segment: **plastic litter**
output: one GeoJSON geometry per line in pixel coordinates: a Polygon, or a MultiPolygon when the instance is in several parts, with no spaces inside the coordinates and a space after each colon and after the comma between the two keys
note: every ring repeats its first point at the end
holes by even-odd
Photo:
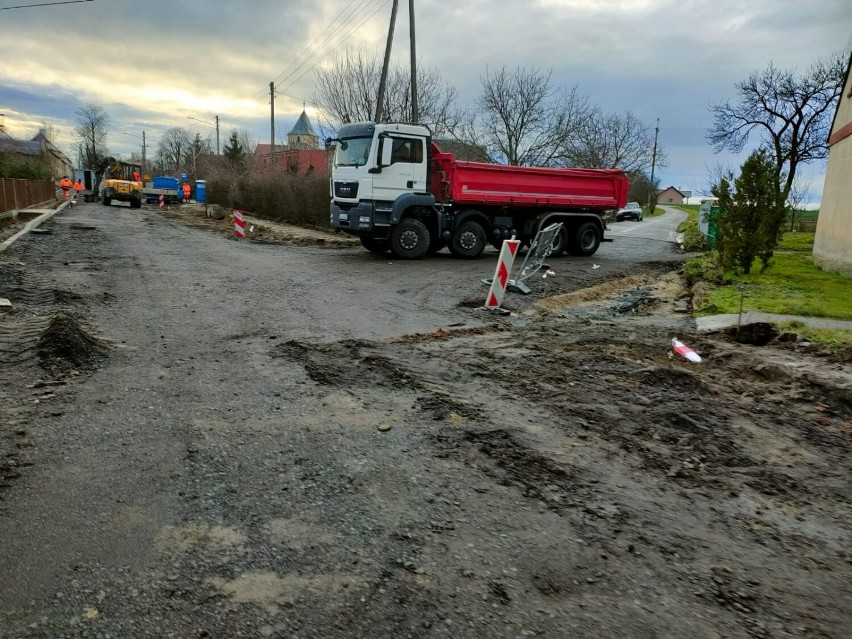
{"type": "Polygon", "coordinates": [[[676,338],[672,338],[672,350],[677,354],[692,362],[698,363],[702,362],[702,358],[688,346],[683,343],[676,338]]]}

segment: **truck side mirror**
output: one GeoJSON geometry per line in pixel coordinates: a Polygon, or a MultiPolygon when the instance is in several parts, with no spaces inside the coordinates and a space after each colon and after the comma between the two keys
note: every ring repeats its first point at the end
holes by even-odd
{"type": "Polygon", "coordinates": [[[381,158],[381,166],[389,166],[393,163],[392,159],[393,153],[393,144],[392,140],[388,139],[382,147],[381,158]]]}

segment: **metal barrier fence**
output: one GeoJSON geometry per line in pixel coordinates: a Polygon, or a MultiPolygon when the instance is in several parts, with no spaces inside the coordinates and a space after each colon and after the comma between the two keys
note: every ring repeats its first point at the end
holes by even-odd
{"type": "Polygon", "coordinates": [[[0,213],[16,209],[20,209],[56,198],[57,187],[52,180],[34,180],[7,178],[0,178],[0,213]]]}

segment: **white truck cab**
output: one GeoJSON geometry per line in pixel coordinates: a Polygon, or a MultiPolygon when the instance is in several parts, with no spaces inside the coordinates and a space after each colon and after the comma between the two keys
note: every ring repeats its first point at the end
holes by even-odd
{"type": "Polygon", "coordinates": [[[367,233],[380,241],[389,237],[391,225],[397,223],[402,213],[412,205],[434,206],[435,201],[429,190],[428,158],[432,135],[427,127],[417,125],[362,123],[343,124],[338,133],[331,183],[331,226],[362,236],[367,233]],[[381,233],[385,227],[388,233],[381,233]]]}

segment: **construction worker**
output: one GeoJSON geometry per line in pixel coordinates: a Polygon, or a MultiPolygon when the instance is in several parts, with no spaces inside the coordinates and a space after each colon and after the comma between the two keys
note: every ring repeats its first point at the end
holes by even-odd
{"type": "Polygon", "coordinates": [[[72,182],[68,179],[67,175],[60,180],[59,185],[63,192],[63,198],[66,199],[68,198],[70,189],[72,188],[72,182]]]}
{"type": "Polygon", "coordinates": [[[191,195],[191,188],[188,182],[185,182],[182,187],[184,203],[189,203],[191,195]]]}
{"type": "Polygon", "coordinates": [[[77,178],[73,184],[72,187],[77,194],[81,191],[85,189],[85,188],[83,184],[79,178],[77,178]]]}

